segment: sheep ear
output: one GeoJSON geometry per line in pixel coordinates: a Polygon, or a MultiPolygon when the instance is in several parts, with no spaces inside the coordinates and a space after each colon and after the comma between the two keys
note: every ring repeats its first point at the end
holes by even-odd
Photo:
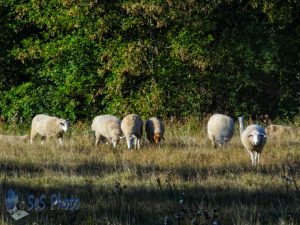
{"type": "Polygon", "coordinates": [[[130,135],[134,138],[136,139],[138,138],[134,135],[130,135]]]}
{"type": "Polygon", "coordinates": [[[122,139],[126,138],[126,136],[120,136],[120,139],[122,139]]]}
{"type": "Polygon", "coordinates": [[[68,128],[69,123],[67,121],[64,121],[60,122],[60,125],[63,126],[67,126],[68,128]]]}

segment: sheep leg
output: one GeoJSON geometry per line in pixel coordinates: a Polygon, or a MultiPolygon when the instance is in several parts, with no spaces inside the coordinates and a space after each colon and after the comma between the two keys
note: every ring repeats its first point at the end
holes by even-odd
{"type": "Polygon", "coordinates": [[[253,162],[254,160],[253,165],[255,165],[257,164],[257,152],[253,152],[252,155],[253,153],[253,162]]]}
{"type": "Polygon", "coordinates": [[[130,151],[131,149],[131,137],[130,136],[126,136],[126,141],[127,147],[130,151]]]}
{"type": "Polygon", "coordinates": [[[137,147],[139,151],[140,148],[140,139],[136,139],[137,143],[137,147]]]}
{"type": "Polygon", "coordinates": [[[257,152],[252,152],[251,161],[252,159],[252,164],[253,166],[257,165],[257,152]]]}
{"type": "Polygon", "coordinates": [[[211,142],[213,147],[213,148],[217,148],[216,142],[215,138],[216,139],[214,135],[213,134],[211,142]]]}
{"type": "Polygon", "coordinates": [[[95,145],[96,147],[98,143],[99,143],[101,135],[99,134],[101,133],[96,132],[95,135],[96,136],[95,141],[95,145]]]}
{"type": "Polygon", "coordinates": [[[256,165],[257,165],[259,161],[259,153],[255,151],[253,153],[252,151],[253,157],[253,162],[252,160],[253,163],[251,164],[256,165]]]}
{"type": "Polygon", "coordinates": [[[43,145],[45,141],[46,137],[44,136],[42,136],[41,139],[41,145],[43,145]]]}
{"type": "Polygon", "coordinates": [[[138,144],[138,140],[135,136],[134,141],[134,143],[135,149],[139,149],[138,148],[137,144],[138,146],[137,142],[138,144]]]}
{"type": "Polygon", "coordinates": [[[249,154],[250,154],[251,160],[252,165],[255,165],[255,157],[254,152],[248,150],[249,154]]]}
{"type": "Polygon", "coordinates": [[[61,146],[63,146],[63,143],[62,138],[60,138],[58,139],[61,146]]]}
{"type": "Polygon", "coordinates": [[[110,143],[113,143],[109,141],[111,140],[106,139],[105,142],[106,146],[110,145],[110,143]]]}
{"type": "Polygon", "coordinates": [[[260,155],[259,153],[255,152],[256,154],[256,156],[255,159],[257,165],[259,163],[259,159],[260,155]]]}
{"type": "Polygon", "coordinates": [[[36,137],[37,133],[31,133],[30,140],[31,145],[33,143],[33,139],[36,137]]]}
{"type": "Polygon", "coordinates": [[[215,141],[211,141],[213,148],[215,148],[216,150],[217,146],[216,144],[215,141]]]}

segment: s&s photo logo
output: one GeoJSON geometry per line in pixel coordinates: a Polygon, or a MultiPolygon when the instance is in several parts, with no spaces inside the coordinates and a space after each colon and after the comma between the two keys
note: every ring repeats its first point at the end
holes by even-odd
{"type": "Polygon", "coordinates": [[[18,196],[16,192],[12,189],[8,189],[8,190],[5,197],[5,204],[7,212],[9,213],[14,220],[18,220],[30,214],[23,210],[18,210],[19,197],[18,196]]]}
{"type": "Polygon", "coordinates": [[[14,190],[13,189],[9,189],[6,194],[5,201],[6,208],[7,212],[11,214],[15,212],[16,210],[17,212],[17,205],[19,201],[18,197],[14,190]]]}

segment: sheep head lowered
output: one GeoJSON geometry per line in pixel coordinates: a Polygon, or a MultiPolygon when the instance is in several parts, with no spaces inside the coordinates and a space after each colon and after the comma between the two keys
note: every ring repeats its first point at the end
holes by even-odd
{"type": "Polygon", "coordinates": [[[145,130],[147,135],[147,139],[151,142],[150,143],[160,144],[160,143],[163,138],[164,141],[164,131],[165,133],[164,125],[162,121],[156,117],[152,117],[148,119],[145,124],[145,130]]]}
{"type": "Polygon", "coordinates": [[[230,140],[229,138],[222,138],[224,139],[215,140],[216,145],[220,148],[221,148],[228,145],[230,140]]]}
{"type": "Polygon", "coordinates": [[[60,133],[65,132],[68,130],[69,125],[68,121],[67,121],[63,119],[58,119],[57,124],[58,122],[58,126],[60,133]]]}
{"type": "Polygon", "coordinates": [[[226,115],[225,115],[217,113],[213,115],[212,115],[209,120],[207,124],[207,131],[208,137],[211,142],[213,147],[216,148],[217,146],[220,147],[228,145],[234,133],[234,122],[232,118],[226,115]]]}
{"type": "Polygon", "coordinates": [[[127,145],[128,149],[133,149],[135,145],[136,147],[137,145],[137,138],[136,136],[132,134],[133,135],[131,135],[127,137],[126,138],[127,145]]]}
{"type": "Polygon", "coordinates": [[[113,148],[117,148],[117,146],[120,141],[120,139],[126,138],[124,137],[119,136],[115,137],[111,137],[107,139],[112,143],[113,147],[113,148]]]}
{"type": "Polygon", "coordinates": [[[154,132],[154,137],[153,138],[155,143],[158,144],[162,141],[160,140],[165,140],[163,136],[162,136],[160,132],[156,132],[155,134],[154,132]]]}
{"type": "Polygon", "coordinates": [[[128,149],[133,149],[135,146],[135,149],[140,149],[140,139],[142,138],[143,130],[143,122],[141,118],[138,115],[134,114],[130,114],[126,116],[125,116],[122,121],[121,124],[121,129],[123,133],[126,138],[127,145],[128,149]]]}

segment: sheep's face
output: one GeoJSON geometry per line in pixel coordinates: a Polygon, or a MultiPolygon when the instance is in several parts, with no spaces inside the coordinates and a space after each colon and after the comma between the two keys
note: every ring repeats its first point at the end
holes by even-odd
{"type": "Polygon", "coordinates": [[[120,138],[118,137],[113,137],[111,140],[113,147],[114,148],[116,148],[120,140],[120,138]]]}
{"type": "Polygon", "coordinates": [[[135,135],[131,135],[128,137],[126,137],[127,145],[129,150],[134,148],[135,144],[136,146],[137,137],[135,135]]]}
{"type": "Polygon", "coordinates": [[[159,133],[155,133],[154,136],[154,142],[157,144],[159,144],[161,140],[161,134],[159,133]]]}
{"type": "Polygon", "coordinates": [[[60,130],[64,131],[65,133],[68,129],[68,122],[65,120],[60,120],[59,122],[59,126],[60,130]]]}
{"type": "Polygon", "coordinates": [[[257,131],[255,131],[251,132],[248,136],[250,138],[251,138],[254,145],[258,145],[263,143],[265,138],[266,138],[266,135],[257,131]]]}
{"type": "Polygon", "coordinates": [[[224,139],[220,139],[216,141],[216,143],[218,146],[218,147],[222,148],[220,147],[227,146],[229,143],[229,139],[227,138],[222,138],[224,139]]]}

